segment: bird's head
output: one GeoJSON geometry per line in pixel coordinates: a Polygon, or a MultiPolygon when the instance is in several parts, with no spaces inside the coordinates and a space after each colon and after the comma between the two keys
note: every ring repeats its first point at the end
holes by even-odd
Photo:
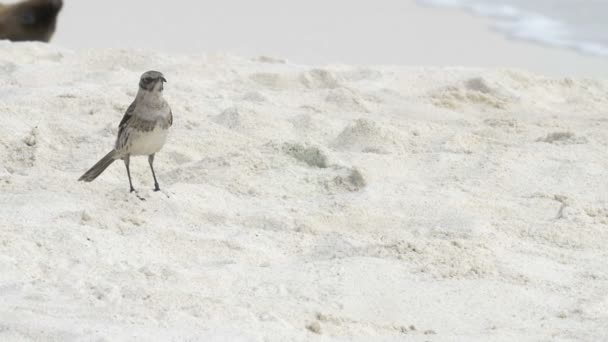
{"type": "Polygon", "coordinates": [[[164,87],[164,83],[167,81],[162,73],[157,71],[148,71],[141,75],[139,86],[141,90],[152,92],[162,92],[164,87]]]}

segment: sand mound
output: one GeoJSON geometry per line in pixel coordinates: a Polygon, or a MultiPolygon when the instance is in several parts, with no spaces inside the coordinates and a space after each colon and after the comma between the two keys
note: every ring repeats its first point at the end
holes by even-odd
{"type": "Polygon", "coordinates": [[[481,77],[475,77],[464,80],[461,85],[455,85],[441,88],[430,93],[430,97],[432,101],[436,106],[451,109],[457,109],[465,105],[478,105],[494,109],[506,109],[515,99],[510,96],[505,90],[490,85],[488,81],[481,77]]]}
{"type": "Polygon", "coordinates": [[[322,151],[315,147],[307,147],[299,144],[285,143],[283,146],[283,151],[287,154],[302,162],[303,162],[312,167],[325,168],[328,166],[327,157],[322,151]]]}
{"type": "Polygon", "coordinates": [[[365,119],[359,119],[346,126],[344,129],[336,138],[332,145],[336,149],[340,151],[344,151],[370,153],[386,154],[391,153],[402,153],[406,151],[406,145],[408,141],[398,133],[384,127],[371,120],[365,119]]]}
{"type": "Polygon", "coordinates": [[[366,180],[360,170],[356,168],[346,169],[338,170],[340,174],[334,177],[330,180],[324,182],[324,185],[328,191],[344,190],[352,192],[356,192],[362,190],[367,184],[366,180]]]}
{"type": "Polygon", "coordinates": [[[258,72],[251,74],[249,78],[257,84],[265,88],[277,91],[296,88],[307,89],[334,89],[339,87],[340,83],[332,72],[322,69],[312,69],[307,71],[294,73],[294,72],[285,73],[267,72],[258,72]]]}
{"type": "Polygon", "coordinates": [[[361,112],[368,113],[369,109],[364,105],[364,100],[359,97],[355,92],[349,89],[343,88],[338,88],[330,90],[330,91],[325,99],[326,103],[333,105],[341,110],[344,110],[354,112],[361,112]]]}

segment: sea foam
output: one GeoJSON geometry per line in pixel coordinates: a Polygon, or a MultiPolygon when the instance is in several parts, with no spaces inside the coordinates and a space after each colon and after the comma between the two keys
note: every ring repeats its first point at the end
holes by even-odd
{"type": "Polygon", "coordinates": [[[608,1],[591,1],[575,6],[565,0],[530,2],[532,1],[507,0],[500,2],[485,0],[417,0],[420,4],[432,6],[464,9],[477,15],[488,17],[494,20],[492,28],[501,32],[511,39],[522,40],[560,48],[573,49],[582,53],[605,57],[608,57],[608,26],[605,22],[603,16],[608,13],[608,1]]]}

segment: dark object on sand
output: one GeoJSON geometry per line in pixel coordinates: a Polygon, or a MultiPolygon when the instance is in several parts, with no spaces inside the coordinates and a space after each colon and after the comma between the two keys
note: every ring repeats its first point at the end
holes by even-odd
{"type": "Polygon", "coordinates": [[[7,39],[13,41],[39,41],[48,42],[51,38],[55,30],[57,16],[61,9],[63,4],[63,0],[28,0],[9,5],[0,4],[0,39],[7,39]]]}

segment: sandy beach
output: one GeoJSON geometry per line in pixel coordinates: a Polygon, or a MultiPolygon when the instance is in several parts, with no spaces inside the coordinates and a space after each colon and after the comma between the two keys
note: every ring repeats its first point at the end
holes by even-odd
{"type": "Polygon", "coordinates": [[[410,0],[285,2],[277,0],[208,2],[181,0],[147,6],[146,0],[66,1],[53,44],[0,42],[0,112],[5,119],[0,127],[0,341],[608,341],[608,152],[608,59],[511,39],[491,29],[493,22],[458,10],[422,7],[410,0]],[[117,161],[93,183],[78,183],[77,178],[112,148],[120,119],[135,95],[141,72],[160,69],[168,79],[165,95],[173,110],[174,120],[166,147],[156,156],[155,167],[162,191],[155,193],[146,157],[132,158],[131,171],[137,195],[131,193],[123,164],[117,161]]]}
{"type": "Polygon", "coordinates": [[[52,45],[0,43],[0,108],[4,118],[0,133],[0,341],[600,341],[608,339],[608,194],[606,190],[608,81],[599,79],[551,78],[520,70],[448,67],[307,66],[269,57],[242,57],[226,54],[145,52],[133,49],[100,49],[77,51],[52,45]],[[147,69],[161,69],[169,81],[165,90],[175,118],[168,142],[154,164],[163,191],[155,194],[145,157],[131,160],[134,183],[144,201],[129,193],[124,166],[117,162],[92,184],[77,183],[78,177],[112,147],[121,117],[134,96],[140,74],[147,69]]]}

